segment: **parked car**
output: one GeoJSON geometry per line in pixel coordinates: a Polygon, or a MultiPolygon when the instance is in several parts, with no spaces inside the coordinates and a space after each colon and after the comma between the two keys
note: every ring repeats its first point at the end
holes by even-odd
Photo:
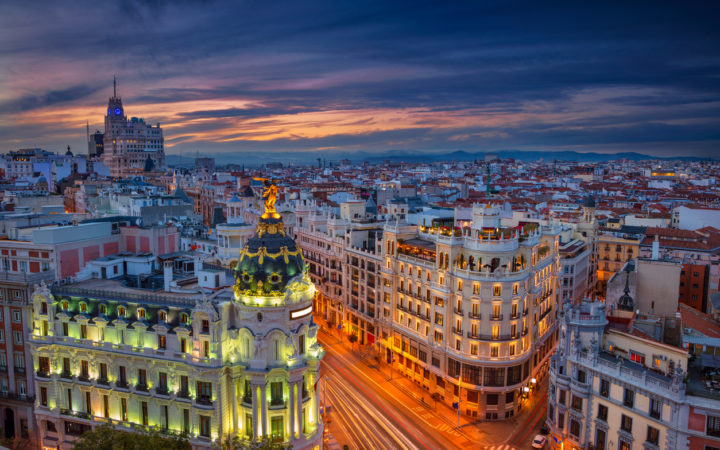
{"type": "Polygon", "coordinates": [[[542,435],[536,435],[532,442],[532,447],[540,449],[545,448],[546,445],[548,441],[547,437],[542,435]]]}

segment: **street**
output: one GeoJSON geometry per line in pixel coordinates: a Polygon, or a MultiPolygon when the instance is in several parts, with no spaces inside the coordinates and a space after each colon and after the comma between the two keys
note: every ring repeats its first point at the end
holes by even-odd
{"type": "Polygon", "coordinates": [[[326,351],[322,371],[323,378],[320,383],[321,401],[331,408],[326,418],[327,433],[333,439],[326,443],[326,448],[341,448],[345,444],[351,449],[429,449],[484,448],[496,450],[528,448],[544,419],[545,413],[545,389],[542,383],[526,411],[509,420],[497,422],[471,421],[464,417],[460,418],[460,427],[457,427],[457,417],[452,409],[441,403],[435,404],[430,395],[394,370],[390,381],[390,368],[385,365],[378,365],[368,348],[352,350],[346,339],[343,343],[338,336],[321,330],[319,338],[326,351]]]}

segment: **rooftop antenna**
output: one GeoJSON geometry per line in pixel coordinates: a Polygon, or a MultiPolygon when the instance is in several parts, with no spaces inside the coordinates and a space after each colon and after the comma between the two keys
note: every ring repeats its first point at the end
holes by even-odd
{"type": "Polygon", "coordinates": [[[116,90],[116,77],[114,74],[113,81],[113,87],[114,97],[117,97],[116,90]]]}

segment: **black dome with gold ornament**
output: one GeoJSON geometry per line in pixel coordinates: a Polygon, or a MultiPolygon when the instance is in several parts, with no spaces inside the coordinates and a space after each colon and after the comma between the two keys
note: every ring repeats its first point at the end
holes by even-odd
{"type": "MultiPolygon", "coordinates": [[[[235,269],[235,292],[239,295],[254,295],[259,296],[284,295],[286,286],[291,279],[303,273],[306,267],[302,253],[293,239],[286,235],[281,217],[274,209],[275,198],[271,197],[266,201],[265,212],[261,217],[255,233],[248,241],[240,253],[239,259],[235,269]]],[[[268,196],[268,183],[266,183],[266,196],[268,196]]]]}

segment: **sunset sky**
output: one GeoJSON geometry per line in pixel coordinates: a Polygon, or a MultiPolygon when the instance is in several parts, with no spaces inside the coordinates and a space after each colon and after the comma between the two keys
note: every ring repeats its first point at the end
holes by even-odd
{"type": "Polygon", "coordinates": [[[500,2],[288,1],[140,1],[36,2],[4,0],[0,4],[0,152],[33,146],[60,152],[67,145],[86,153],[85,124],[102,131],[104,114],[115,74],[127,115],[162,123],[168,154],[326,150],[344,154],[393,150],[431,151],[566,150],[605,152],[634,151],[661,156],[690,155],[720,157],[720,9],[717,2],[593,2],[551,2],[552,8],[535,1],[500,2]]]}

